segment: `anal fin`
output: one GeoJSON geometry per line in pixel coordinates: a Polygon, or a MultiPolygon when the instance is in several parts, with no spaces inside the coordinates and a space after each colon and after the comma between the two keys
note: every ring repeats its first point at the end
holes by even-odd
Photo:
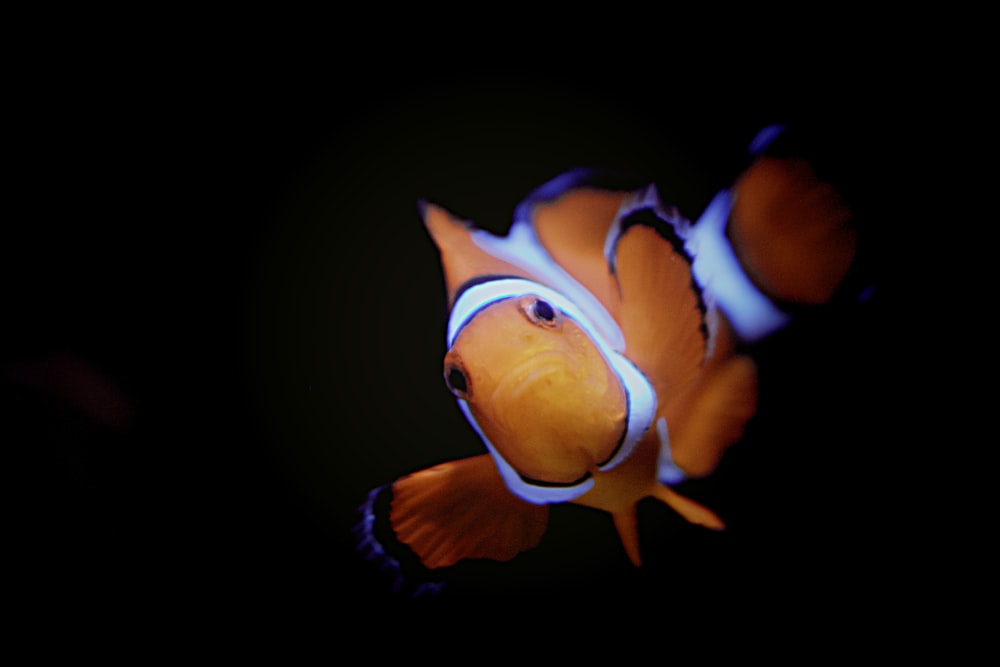
{"type": "Polygon", "coordinates": [[[665,486],[656,485],[653,490],[653,496],[670,507],[689,522],[715,530],[725,530],[725,523],[713,511],[697,502],[688,498],[665,486]]]}
{"type": "Polygon", "coordinates": [[[642,565],[638,529],[637,506],[633,504],[628,508],[612,513],[614,524],[624,548],[632,564],[638,567],[642,565]]]}
{"type": "Polygon", "coordinates": [[[488,453],[442,464],[399,479],[393,486],[390,522],[398,540],[411,548],[425,566],[430,569],[450,566],[463,559],[486,558],[502,561],[510,560],[520,552],[537,546],[548,524],[548,506],[534,505],[518,498],[508,491],[488,453]]]}

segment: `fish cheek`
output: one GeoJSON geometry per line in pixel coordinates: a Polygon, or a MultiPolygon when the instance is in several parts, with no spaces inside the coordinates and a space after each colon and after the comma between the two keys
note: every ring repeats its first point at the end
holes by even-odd
{"type": "Polygon", "coordinates": [[[484,331],[470,327],[445,355],[443,369],[445,383],[456,398],[465,401],[478,427],[491,443],[506,442],[516,436],[517,415],[512,413],[520,412],[520,406],[514,409],[497,398],[503,394],[497,391],[500,384],[498,372],[507,364],[510,348],[517,346],[508,342],[507,351],[500,351],[495,346],[485,345],[480,336],[484,331]]]}

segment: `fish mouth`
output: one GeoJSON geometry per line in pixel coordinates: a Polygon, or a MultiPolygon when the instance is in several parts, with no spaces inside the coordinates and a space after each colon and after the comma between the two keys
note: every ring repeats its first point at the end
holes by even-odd
{"type": "Polygon", "coordinates": [[[595,374],[560,352],[547,350],[536,353],[511,365],[501,376],[490,398],[491,427],[486,435],[524,483],[539,487],[573,487],[585,482],[596,470],[614,457],[621,447],[627,429],[629,408],[627,393],[623,386],[624,404],[609,400],[609,393],[614,393],[611,383],[619,381],[613,372],[595,374]]]}
{"type": "MultiPolygon", "coordinates": [[[[607,383],[619,381],[615,375],[597,378],[583,371],[557,351],[543,351],[515,364],[501,377],[489,400],[495,417],[512,433],[522,430],[527,422],[539,425],[551,418],[560,423],[577,425],[572,429],[579,435],[585,424],[600,415],[611,417],[606,399],[609,388],[607,383]]],[[[613,416],[614,421],[621,424],[623,433],[628,423],[630,407],[626,389],[622,387],[624,398],[623,413],[613,416]]]]}
{"type": "Polygon", "coordinates": [[[531,394],[547,384],[549,386],[540,393],[556,395],[560,389],[564,390],[572,385],[574,380],[582,380],[579,373],[575,371],[562,355],[556,352],[541,352],[518,363],[508,370],[497,385],[493,394],[494,403],[519,404],[523,400],[532,398],[531,394]]]}

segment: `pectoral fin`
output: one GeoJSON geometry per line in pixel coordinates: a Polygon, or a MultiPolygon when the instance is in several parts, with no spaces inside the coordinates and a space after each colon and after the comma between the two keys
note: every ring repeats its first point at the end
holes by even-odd
{"type": "Polygon", "coordinates": [[[438,465],[402,478],[394,484],[390,520],[397,539],[407,545],[417,554],[424,566],[431,569],[450,566],[463,559],[486,558],[502,561],[510,560],[522,551],[535,547],[539,543],[547,525],[548,509],[547,505],[535,505],[519,499],[507,490],[489,455],[485,454],[438,465]]]}
{"type": "Polygon", "coordinates": [[[702,477],[714,471],[726,449],[742,435],[749,420],[757,409],[757,386],[756,367],[749,357],[737,355],[724,359],[716,359],[690,393],[670,406],[668,421],[671,426],[670,443],[673,460],[689,477],[702,477]]]}

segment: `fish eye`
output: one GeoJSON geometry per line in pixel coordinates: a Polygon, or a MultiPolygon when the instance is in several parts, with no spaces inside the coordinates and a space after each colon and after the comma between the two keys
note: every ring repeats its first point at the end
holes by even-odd
{"type": "Polygon", "coordinates": [[[450,391],[458,396],[463,397],[468,394],[468,384],[467,379],[463,371],[456,366],[450,366],[445,369],[445,378],[446,384],[450,391]]]}
{"type": "Polygon", "coordinates": [[[555,311],[549,303],[543,300],[537,300],[534,304],[534,314],[541,320],[548,322],[555,321],[555,311]]]}
{"type": "Polygon", "coordinates": [[[547,301],[538,297],[533,296],[524,298],[521,304],[521,309],[532,323],[549,328],[556,328],[561,322],[558,310],[551,304],[547,301]]]}

